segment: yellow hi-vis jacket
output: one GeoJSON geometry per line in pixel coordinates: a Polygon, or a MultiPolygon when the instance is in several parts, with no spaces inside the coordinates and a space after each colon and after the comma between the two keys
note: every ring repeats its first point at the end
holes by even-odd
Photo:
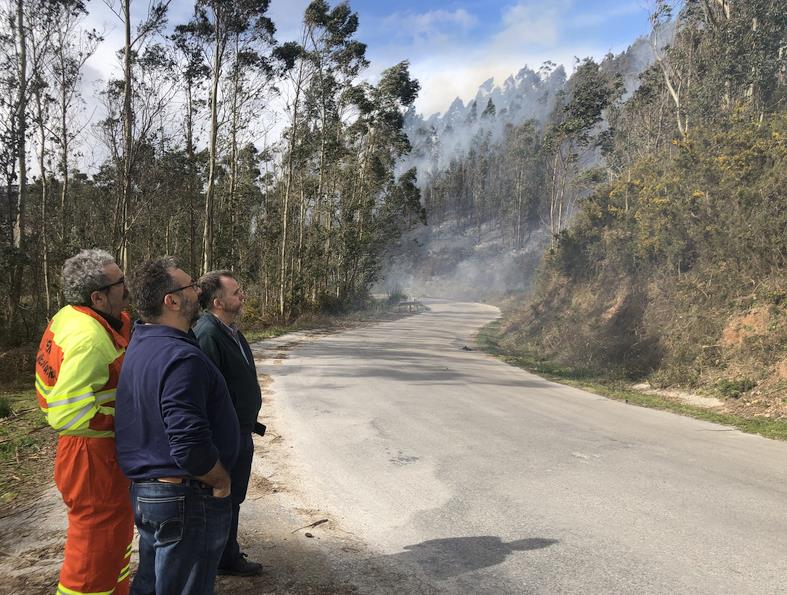
{"type": "Polygon", "coordinates": [[[35,384],[38,403],[49,424],[62,435],[73,435],[91,437],[113,437],[116,388],[123,359],[130,335],[130,318],[125,312],[120,316],[123,326],[120,332],[115,331],[104,318],[90,308],[82,306],[66,306],[55,315],[43,334],[37,355],[35,384]]]}

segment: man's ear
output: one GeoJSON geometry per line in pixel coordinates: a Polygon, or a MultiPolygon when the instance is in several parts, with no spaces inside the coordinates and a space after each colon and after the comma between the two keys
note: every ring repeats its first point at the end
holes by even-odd
{"type": "Polygon", "coordinates": [[[220,298],[217,297],[212,300],[211,304],[213,309],[219,309],[223,308],[223,305],[220,298]]]}
{"type": "Polygon", "coordinates": [[[90,295],[91,302],[91,306],[101,306],[105,303],[106,299],[106,295],[104,292],[96,290],[98,291],[93,291],[90,295]]]}
{"type": "Polygon", "coordinates": [[[163,301],[163,305],[171,309],[175,309],[178,305],[176,300],[174,294],[169,293],[164,295],[163,301]]]}

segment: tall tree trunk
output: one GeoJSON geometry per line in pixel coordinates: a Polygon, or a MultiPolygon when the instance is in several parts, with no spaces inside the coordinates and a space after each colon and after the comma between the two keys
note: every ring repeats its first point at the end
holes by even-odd
{"type": "Polygon", "coordinates": [[[514,248],[520,248],[522,244],[521,240],[522,214],[523,195],[524,175],[523,169],[521,166],[517,169],[516,180],[516,184],[515,188],[517,203],[517,212],[514,248]]]}
{"type": "Polygon", "coordinates": [[[51,311],[51,298],[48,272],[49,252],[49,241],[47,227],[47,220],[52,215],[48,211],[47,202],[49,187],[46,166],[46,137],[45,112],[42,94],[42,85],[35,86],[35,94],[39,139],[39,158],[38,162],[41,182],[41,216],[40,221],[42,249],[42,262],[43,282],[45,298],[46,317],[48,321],[51,311]]]}
{"type": "Polygon", "coordinates": [[[190,271],[195,272],[198,270],[198,266],[196,250],[196,236],[195,203],[196,185],[195,180],[196,174],[194,166],[193,121],[194,114],[193,99],[193,84],[191,78],[188,78],[186,82],[186,97],[187,101],[186,108],[186,148],[188,164],[187,169],[188,180],[187,181],[187,190],[189,201],[188,217],[189,231],[189,259],[190,271]]]}
{"type": "Polygon", "coordinates": [[[238,105],[240,89],[240,66],[238,62],[238,38],[236,35],[235,40],[235,52],[236,58],[233,75],[233,89],[231,122],[230,143],[230,169],[229,192],[230,236],[230,249],[229,262],[234,265],[236,261],[236,251],[235,249],[238,239],[235,232],[237,213],[238,157],[238,105]]]}
{"type": "Polygon", "coordinates": [[[205,273],[213,268],[213,241],[214,231],[213,218],[217,152],[218,118],[218,89],[220,80],[224,38],[221,29],[223,25],[219,9],[214,9],[215,21],[215,49],[213,59],[213,71],[210,100],[211,117],[209,147],[208,178],[205,201],[205,216],[203,232],[203,255],[201,272],[205,273]]]}
{"type": "Polygon", "coordinates": [[[27,43],[24,16],[24,0],[16,0],[16,32],[18,59],[17,63],[18,73],[17,108],[16,122],[18,161],[18,187],[16,209],[16,215],[13,230],[13,246],[18,249],[22,248],[24,243],[25,211],[27,192],[26,142],[27,124],[27,43]]]}
{"type": "MultiPolygon", "coordinates": [[[[16,134],[15,139],[17,146],[18,188],[13,213],[12,245],[21,253],[25,243],[25,211],[27,199],[26,133],[27,127],[27,43],[24,19],[24,0],[16,0],[16,23],[15,40],[17,44],[17,69],[18,83],[16,112],[14,116],[12,125],[16,134]]],[[[22,280],[24,269],[24,265],[19,253],[15,257],[8,299],[8,330],[10,336],[16,324],[18,308],[22,289],[22,280]]],[[[9,184],[8,191],[10,196],[11,188],[9,184]]]]}
{"type": "Polygon", "coordinates": [[[68,198],[70,173],[69,169],[68,158],[69,145],[67,115],[67,92],[65,86],[65,81],[62,80],[60,112],[62,138],[61,141],[61,154],[60,158],[61,166],[62,183],[60,197],[60,242],[65,247],[68,227],[67,215],[66,211],[68,198]]]}
{"type": "Polygon", "coordinates": [[[305,207],[306,203],[305,186],[303,179],[303,175],[301,175],[300,201],[299,220],[299,232],[297,258],[297,270],[299,277],[302,277],[303,263],[304,233],[305,221],[305,207]]]}
{"type": "Polygon", "coordinates": [[[120,267],[125,270],[129,267],[128,249],[130,222],[129,218],[132,186],[132,156],[133,140],[132,87],[133,83],[132,76],[132,59],[130,9],[131,0],[123,0],[125,38],[124,51],[124,95],[123,118],[124,154],[123,161],[122,200],[120,219],[120,242],[117,256],[119,260],[120,267]]]}
{"type": "Polygon", "coordinates": [[[285,318],[285,304],[287,264],[287,250],[289,205],[292,188],[294,165],[294,154],[298,139],[298,124],[300,96],[304,73],[304,61],[300,60],[298,75],[295,84],[295,93],[293,105],[292,127],[287,157],[287,167],[282,214],[282,236],[280,249],[279,307],[279,316],[285,318]]]}

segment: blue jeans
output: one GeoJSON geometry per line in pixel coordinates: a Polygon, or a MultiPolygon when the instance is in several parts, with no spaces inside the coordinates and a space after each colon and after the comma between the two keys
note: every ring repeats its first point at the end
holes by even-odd
{"type": "Polygon", "coordinates": [[[139,536],[139,566],[131,587],[131,593],[138,595],[209,595],[213,593],[218,562],[226,542],[231,522],[231,497],[218,498],[212,497],[212,489],[197,483],[179,484],[156,482],[133,482],[131,488],[132,505],[139,536]]]}

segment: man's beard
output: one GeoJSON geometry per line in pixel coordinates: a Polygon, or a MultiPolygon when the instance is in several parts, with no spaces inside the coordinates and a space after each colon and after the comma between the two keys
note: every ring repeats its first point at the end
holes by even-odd
{"type": "Polygon", "coordinates": [[[200,317],[200,309],[198,300],[190,300],[184,296],[183,302],[183,313],[184,317],[188,317],[189,321],[189,326],[192,326],[200,317]]]}
{"type": "Polygon", "coordinates": [[[237,307],[236,307],[232,309],[228,308],[225,305],[225,311],[230,314],[234,315],[236,318],[241,315],[241,311],[243,307],[243,303],[238,303],[237,307]]]}

